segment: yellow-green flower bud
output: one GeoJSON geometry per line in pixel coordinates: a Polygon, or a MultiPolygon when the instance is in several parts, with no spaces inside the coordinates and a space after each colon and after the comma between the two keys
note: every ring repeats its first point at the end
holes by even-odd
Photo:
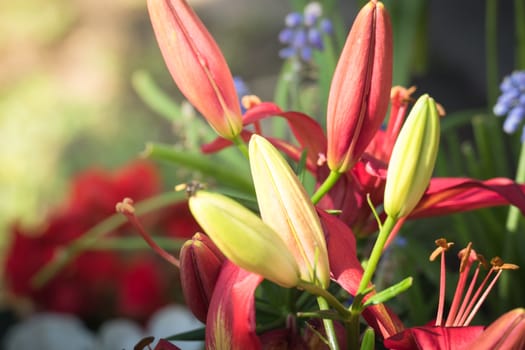
{"type": "Polygon", "coordinates": [[[297,177],[283,157],[270,142],[258,135],[253,135],[249,144],[249,154],[251,170],[262,219],[280,236],[299,265],[301,279],[319,285],[324,288],[328,286],[330,279],[330,272],[325,237],[316,211],[307,193],[297,177]]]}
{"type": "Polygon", "coordinates": [[[438,109],[434,100],[426,94],[418,99],[406,120],[395,143],[389,163],[385,189],[384,210],[390,217],[399,218],[408,215],[418,203],[428,186],[434,168],[439,146],[440,129],[438,109]]]}
{"type": "Polygon", "coordinates": [[[203,191],[199,191],[189,199],[189,207],[195,219],[225,256],[241,268],[260,275],[269,280],[284,287],[296,287],[299,282],[299,268],[295,259],[284,242],[274,230],[267,225],[255,214],[235,201],[223,195],[203,191]]]}

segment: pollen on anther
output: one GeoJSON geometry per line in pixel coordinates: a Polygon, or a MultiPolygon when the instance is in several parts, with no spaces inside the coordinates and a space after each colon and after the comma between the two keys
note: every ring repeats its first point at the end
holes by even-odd
{"type": "Polygon", "coordinates": [[[449,242],[444,238],[440,238],[435,241],[435,243],[437,247],[431,254],[429,258],[430,261],[434,261],[438,256],[449,249],[454,244],[453,242],[449,242]]]}
{"type": "Polygon", "coordinates": [[[261,99],[258,96],[254,95],[246,95],[242,97],[241,102],[242,106],[247,110],[261,103],[261,99]]]}

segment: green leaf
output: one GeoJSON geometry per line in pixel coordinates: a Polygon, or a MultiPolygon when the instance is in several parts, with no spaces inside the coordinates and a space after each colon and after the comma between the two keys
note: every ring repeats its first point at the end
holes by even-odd
{"type": "Polygon", "coordinates": [[[363,335],[360,350],[374,350],[375,344],[375,334],[373,329],[369,327],[370,328],[367,328],[363,335]]]}
{"type": "Polygon", "coordinates": [[[181,114],[179,105],[172,100],[164,91],[160,89],[148,72],[141,70],[134,72],[132,79],[132,84],[139,96],[150,108],[161,116],[171,121],[181,114]]]}
{"type": "Polygon", "coordinates": [[[372,296],[365,302],[364,307],[383,303],[395,297],[399,294],[405,291],[412,286],[413,281],[413,277],[409,277],[396,284],[388,288],[383,290],[372,296]]]}
{"type": "Polygon", "coordinates": [[[223,184],[244,194],[253,196],[255,192],[253,188],[252,182],[247,172],[242,171],[243,168],[236,164],[228,164],[224,162],[218,162],[212,157],[204,155],[200,153],[194,152],[164,144],[148,143],[144,152],[144,156],[152,159],[172,162],[199,172],[214,179],[223,184]]]}
{"type": "Polygon", "coordinates": [[[197,329],[181,333],[176,334],[165,338],[164,339],[171,341],[177,341],[175,340],[184,341],[203,341],[205,338],[205,327],[202,327],[197,329]]]}

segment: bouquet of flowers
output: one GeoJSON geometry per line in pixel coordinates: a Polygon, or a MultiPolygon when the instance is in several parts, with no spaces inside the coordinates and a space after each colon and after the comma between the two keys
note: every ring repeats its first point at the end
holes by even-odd
{"type": "MultiPolygon", "coordinates": [[[[447,278],[446,253],[455,249],[431,224],[421,230],[436,236],[434,249],[422,254],[440,262],[441,275],[432,281],[438,288],[434,319],[425,324],[410,323],[405,295],[419,283],[415,275],[396,280],[382,276],[386,265],[395,263],[388,255],[412,243],[406,240],[419,220],[489,207],[511,205],[506,227],[499,234],[510,256],[525,209],[525,161],[520,162],[517,181],[502,177],[486,179],[438,176],[440,143],[451,141],[453,131],[443,106],[433,99],[431,91],[418,92],[414,87],[393,86],[394,56],[393,26],[388,9],[381,1],[371,0],[362,5],[348,33],[337,19],[334,0],[324,3],[296,1],[297,10],[288,15],[279,39],[285,46],[279,54],[285,60],[275,91],[275,101],[263,101],[233,77],[220,48],[186,0],[148,0],[148,11],[160,50],[172,77],[184,96],[204,118],[217,137],[201,144],[199,153],[160,144],[150,143],[144,155],[152,159],[167,160],[207,175],[207,181],[191,181],[176,186],[176,199],[190,211],[195,222],[190,227],[192,237],[180,245],[178,256],[168,250],[170,244],[149,233],[148,217],[138,218],[134,201],[144,197],[133,188],[119,193],[116,218],[127,220],[153,250],[178,269],[185,303],[205,327],[159,340],[154,349],[178,349],[167,340],[204,340],[207,349],[419,349],[523,349],[525,345],[525,309],[518,307],[506,310],[485,327],[471,324],[499,280],[504,287],[518,265],[498,257],[487,260],[475,251],[471,242],[458,252],[459,262],[457,280],[447,278]],[[208,154],[221,152],[236,147],[238,155],[219,162],[208,154]],[[447,302],[447,287],[455,283],[456,287],[447,302]]],[[[501,86],[503,93],[494,108],[495,115],[509,114],[503,129],[514,133],[525,115],[525,75],[521,72],[506,78],[501,86]]],[[[36,276],[45,282],[62,263],[55,259],[36,276]]],[[[152,338],[144,338],[135,349],[151,348],[152,338]]],[[[190,121],[187,129],[191,132],[199,122],[190,121]]],[[[86,264],[101,260],[86,257],[86,264]]]]}

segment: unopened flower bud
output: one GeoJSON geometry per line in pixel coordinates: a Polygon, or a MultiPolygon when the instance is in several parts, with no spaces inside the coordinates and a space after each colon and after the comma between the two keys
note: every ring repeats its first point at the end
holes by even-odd
{"type": "Polygon", "coordinates": [[[244,269],[260,275],[269,280],[284,287],[296,287],[300,281],[298,265],[286,244],[276,232],[262,221],[259,217],[235,201],[223,195],[203,191],[199,191],[189,199],[190,209],[196,220],[225,256],[235,264],[244,269]]]}
{"type": "Polygon", "coordinates": [[[434,100],[425,94],[418,99],[404,124],[394,145],[388,168],[385,190],[384,205],[385,212],[391,217],[398,218],[408,215],[418,203],[428,186],[434,168],[439,146],[440,129],[438,109],[434,100]]]}
{"type": "Polygon", "coordinates": [[[182,291],[185,297],[186,303],[196,318],[205,323],[208,309],[215,285],[221,269],[222,264],[225,260],[224,256],[211,240],[210,238],[201,233],[196,233],[191,240],[186,241],[182,247],[180,253],[180,274],[182,291]]]}
{"type": "Polygon", "coordinates": [[[242,121],[239,103],[232,76],[225,60],[218,46],[203,24],[185,0],[147,0],[150,17],[158,43],[167,66],[175,82],[183,94],[191,103],[200,112],[219,135],[227,139],[234,139],[242,131],[242,121]]]}
{"type": "Polygon", "coordinates": [[[384,120],[388,106],[392,81],[392,63],[393,59],[392,38],[392,30],[388,13],[381,2],[371,1],[362,8],[357,16],[351,29],[334,73],[329,95],[327,113],[327,136],[328,140],[327,159],[330,170],[341,173],[353,167],[367,147],[384,120]]]}
{"type": "Polygon", "coordinates": [[[282,156],[269,141],[258,135],[253,135],[249,144],[249,154],[251,170],[262,219],[280,236],[299,265],[302,280],[318,284],[325,288],[329,285],[330,273],[326,243],[318,215],[308,195],[296,175],[282,156]]]}
{"type": "Polygon", "coordinates": [[[484,350],[501,349],[513,349],[517,350],[525,348],[525,309],[521,308],[517,308],[508,312],[501,316],[488,327],[485,330],[472,344],[468,344],[470,349],[484,350]]]}

